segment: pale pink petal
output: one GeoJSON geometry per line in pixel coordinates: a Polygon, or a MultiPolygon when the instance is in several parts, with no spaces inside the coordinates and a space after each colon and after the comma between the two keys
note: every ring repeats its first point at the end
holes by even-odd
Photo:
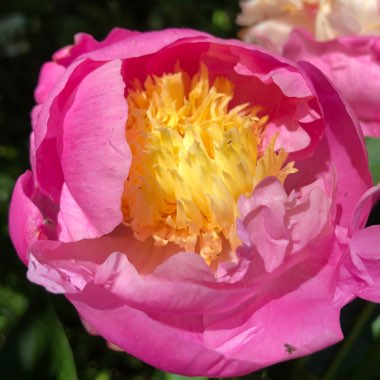
{"type": "Polygon", "coordinates": [[[372,187],[365,192],[360,199],[353,210],[351,223],[348,231],[351,235],[360,229],[364,227],[371,209],[376,203],[380,198],[380,183],[376,186],[372,187]]]}
{"type": "MultiPolygon", "coordinates": [[[[333,236],[333,231],[331,223],[331,208],[332,202],[324,187],[320,187],[323,183],[318,181],[300,190],[298,197],[294,192],[288,196],[285,191],[282,184],[274,177],[268,177],[257,185],[251,198],[240,197],[239,201],[240,217],[237,228],[239,236],[243,243],[252,252],[248,257],[251,264],[247,269],[246,277],[250,277],[250,281],[256,281],[260,276],[267,275],[279,268],[287,270],[296,263],[303,260],[310,259],[310,255],[315,254],[318,244],[329,245],[333,236]]],[[[221,275],[226,279],[229,271],[235,276],[233,264],[221,265],[224,271],[216,274],[221,275]]],[[[240,260],[246,260],[247,250],[242,248],[242,252],[238,249],[237,254],[244,253],[240,260]]],[[[322,261],[324,256],[318,253],[322,261]]]]}

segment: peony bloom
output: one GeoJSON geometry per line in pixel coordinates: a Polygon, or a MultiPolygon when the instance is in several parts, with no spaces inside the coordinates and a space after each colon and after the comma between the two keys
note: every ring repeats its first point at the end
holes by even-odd
{"type": "Polygon", "coordinates": [[[285,57],[295,60],[306,60],[317,66],[332,81],[348,102],[360,120],[363,131],[366,136],[380,137],[380,98],[378,94],[378,84],[380,80],[380,0],[359,0],[292,0],[274,1],[249,0],[241,2],[242,12],[236,21],[240,24],[248,27],[241,32],[241,38],[247,42],[256,42],[276,52],[281,52],[285,57]]]}
{"type": "Polygon", "coordinates": [[[100,43],[87,34],[77,34],[74,45],[60,50],[42,68],[35,94],[37,104],[33,110],[30,159],[32,170],[22,174],[15,187],[10,210],[10,233],[19,256],[28,268],[28,278],[51,292],[64,294],[77,310],[87,329],[103,336],[111,344],[163,370],[186,375],[237,376],[319,350],[342,339],[339,318],[340,309],[356,297],[380,302],[380,226],[364,227],[374,197],[380,192],[380,187],[372,187],[364,143],[357,122],[332,86],[316,68],[306,62],[298,65],[256,47],[232,40],[222,40],[193,30],[167,30],[143,34],[116,28],[100,43]]]}

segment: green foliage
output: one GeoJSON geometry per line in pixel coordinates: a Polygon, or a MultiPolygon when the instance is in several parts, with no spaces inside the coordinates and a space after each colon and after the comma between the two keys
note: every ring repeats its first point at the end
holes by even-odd
{"type": "Polygon", "coordinates": [[[374,183],[376,184],[380,182],[380,139],[374,138],[366,138],[366,142],[370,167],[374,183]]]}
{"type": "MultiPolygon", "coordinates": [[[[14,184],[18,176],[29,167],[28,156],[28,143],[30,128],[29,114],[34,104],[33,92],[41,65],[50,58],[53,52],[64,45],[72,43],[73,35],[79,31],[91,33],[98,39],[103,38],[113,26],[118,26],[141,30],[148,30],[169,27],[190,27],[206,31],[222,37],[235,38],[238,29],[234,21],[239,8],[237,0],[209,0],[198,2],[191,0],[153,0],[146,2],[139,0],[80,0],[43,1],[39,0],[15,0],[0,2],[0,229],[1,262],[0,267],[0,379],[76,380],[185,380],[185,377],[161,372],[124,353],[109,350],[102,338],[89,335],[84,329],[74,308],[62,296],[50,296],[42,289],[29,283],[26,278],[25,269],[18,259],[8,238],[7,223],[8,205],[14,184]]],[[[274,366],[239,379],[259,379],[322,379],[327,370],[333,368],[337,378],[347,379],[374,380],[380,378],[380,309],[377,305],[369,313],[365,302],[358,301],[344,308],[342,315],[343,332],[350,338],[348,347],[341,344],[305,358],[274,366]]],[[[376,182],[380,181],[380,144],[378,140],[368,138],[367,142],[372,173],[376,182]]],[[[379,209],[370,219],[379,224],[379,209]]]]}

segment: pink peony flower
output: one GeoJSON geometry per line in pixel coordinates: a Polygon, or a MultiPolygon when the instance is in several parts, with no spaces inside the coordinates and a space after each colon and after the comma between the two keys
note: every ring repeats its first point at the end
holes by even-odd
{"type": "Polygon", "coordinates": [[[373,200],[380,188],[372,186],[363,138],[355,118],[326,78],[309,63],[295,64],[259,48],[232,40],[222,40],[193,30],[167,30],[143,34],[115,28],[101,43],[86,34],[77,34],[74,45],[61,49],[42,69],[35,94],[37,104],[32,112],[31,169],[22,175],[15,186],[10,212],[10,233],[20,259],[28,266],[28,278],[51,292],[64,294],[78,311],[87,329],[103,336],[109,343],[163,370],[186,375],[228,376],[241,375],[275,363],[309,354],[343,339],[338,317],[341,308],[356,297],[380,302],[380,226],[364,227],[373,200]]]}

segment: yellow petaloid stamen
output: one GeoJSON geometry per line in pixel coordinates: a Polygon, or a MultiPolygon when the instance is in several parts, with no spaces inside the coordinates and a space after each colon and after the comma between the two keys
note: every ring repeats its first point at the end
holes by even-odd
{"type": "Polygon", "coordinates": [[[216,78],[211,85],[206,67],[202,66],[200,72],[191,79],[187,74],[181,71],[159,77],[148,77],[143,86],[136,81],[134,89],[130,90],[127,97],[129,113],[126,129],[126,137],[131,149],[133,157],[129,175],[125,182],[122,204],[124,222],[134,230],[135,237],[142,240],[152,236],[158,246],[172,242],[187,250],[199,252],[209,265],[224,250],[235,250],[240,243],[236,231],[236,220],[239,215],[237,201],[240,195],[250,196],[255,185],[267,175],[274,175],[283,181],[288,174],[294,172],[292,163],[284,165],[287,155],[284,151],[274,152],[274,140],[262,155],[258,148],[267,121],[266,117],[260,118],[256,115],[260,107],[253,108],[245,104],[229,107],[234,94],[232,83],[225,78],[216,78]]]}

